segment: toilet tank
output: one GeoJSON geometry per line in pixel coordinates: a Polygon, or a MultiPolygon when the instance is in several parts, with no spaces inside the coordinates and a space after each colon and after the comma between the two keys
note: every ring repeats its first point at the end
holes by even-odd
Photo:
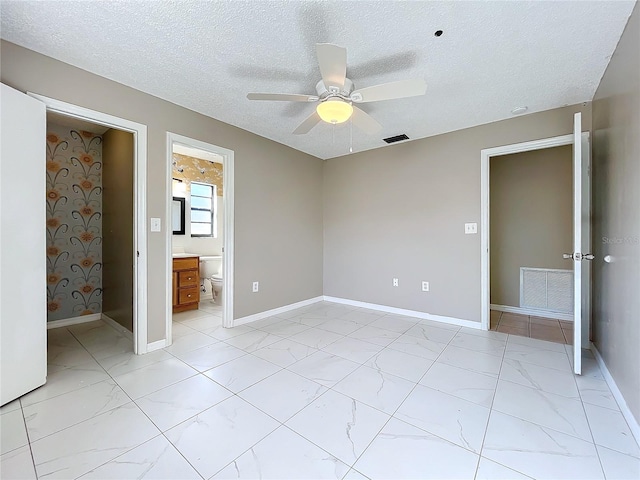
{"type": "Polygon", "coordinates": [[[212,256],[202,255],[199,257],[200,275],[200,279],[209,278],[215,274],[219,273],[221,270],[222,256],[212,256]]]}

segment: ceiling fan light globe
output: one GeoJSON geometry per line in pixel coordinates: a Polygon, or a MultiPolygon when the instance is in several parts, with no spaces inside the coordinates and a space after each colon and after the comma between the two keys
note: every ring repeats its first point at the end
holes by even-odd
{"type": "Polygon", "coordinates": [[[317,113],[324,122],[332,124],[337,124],[346,122],[350,118],[353,113],[353,109],[352,105],[344,101],[337,99],[330,99],[320,103],[317,107],[317,113]]]}

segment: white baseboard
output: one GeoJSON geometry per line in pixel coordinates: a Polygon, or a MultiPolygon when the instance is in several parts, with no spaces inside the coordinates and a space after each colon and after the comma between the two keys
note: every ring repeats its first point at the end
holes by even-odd
{"type": "Polygon", "coordinates": [[[100,315],[102,320],[121,334],[132,341],[133,341],[133,333],[105,314],[104,313],[100,315]]]}
{"type": "Polygon", "coordinates": [[[168,345],[166,339],[162,339],[148,344],[147,347],[147,353],[164,348],[168,345]]]}
{"type": "Polygon", "coordinates": [[[63,319],[47,322],[47,329],[51,329],[68,326],[85,323],[91,322],[96,320],[100,320],[102,315],[101,313],[93,313],[95,314],[83,315],[81,316],[63,319]]]}
{"type": "Polygon", "coordinates": [[[636,441],[640,446],[640,425],[629,408],[622,394],[607,367],[602,356],[593,343],[591,343],[591,350],[593,353],[607,383],[632,433],[636,441]]]}
{"type": "Polygon", "coordinates": [[[482,329],[481,323],[452,317],[438,315],[417,311],[382,305],[329,296],[322,297],[325,301],[348,305],[380,311],[393,314],[413,317],[423,319],[475,329],[482,329]]]}
{"type": "Polygon", "coordinates": [[[239,318],[234,319],[234,326],[237,326],[249,323],[265,318],[309,305],[323,300],[324,296],[319,296],[313,298],[265,311],[239,318]]]}
{"type": "Polygon", "coordinates": [[[509,313],[555,319],[559,320],[568,321],[573,321],[573,315],[556,312],[552,312],[544,310],[540,310],[525,308],[509,306],[494,304],[490,304],[490,308],[493,310],[509,313]]]}

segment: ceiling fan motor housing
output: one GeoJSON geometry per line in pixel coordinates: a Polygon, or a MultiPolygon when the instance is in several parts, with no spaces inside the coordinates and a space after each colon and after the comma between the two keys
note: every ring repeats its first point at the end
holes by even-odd
{"type": "Polygon", "coordinates": [[[350,100],[350,96],[354,89],[354,83],[349,79],[345,77],[344,85],[342,89],[333,86],[327,87],[322,79],[316,85],[316,91],[321,100],[331,97],[339,97],[345,100],[350,100]]]}

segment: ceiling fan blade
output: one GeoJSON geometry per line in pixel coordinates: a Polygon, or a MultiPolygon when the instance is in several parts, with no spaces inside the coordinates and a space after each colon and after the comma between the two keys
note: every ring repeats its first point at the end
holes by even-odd
{"type": "Polygon", "coordinates": [[[359,108],[353,105],[353,113],[351,119],[354,125],[367,134],[372,135],[378,133],[383,127],[372,117],[359,108]]]}
{"type": "Polygon", "coordinates": [[[314,102],[319,100],[319,96],[296,94],[290,94],[268,93],[249,93],[246,97],[250,100],[282,101],[303,102],[314,102]]]}
{"type": "Polygon", "coordinates": [[[341,91],[344,87],[346,72],[347,52],[345,48],[330,44],[316,44],[316,49],[318,62],[324,84],[328,88],[332,86],[338,87],[341,91]]]}
{"type": "Polygon", "coordinates": [[[293,134],[298,135],[307,133],[321,121],[320,117],[314,109],[312,114],[303,121],[293,132],[293,134]]]}
{"type": "Polygon", "coordinates": [[[350,97],[353,102],[362,103],[403,98],[424,95],[426,92],[427,85],[425,81],[421,79],[411,79],[392,82],[363,88],[352,92],[350,97]]]}

